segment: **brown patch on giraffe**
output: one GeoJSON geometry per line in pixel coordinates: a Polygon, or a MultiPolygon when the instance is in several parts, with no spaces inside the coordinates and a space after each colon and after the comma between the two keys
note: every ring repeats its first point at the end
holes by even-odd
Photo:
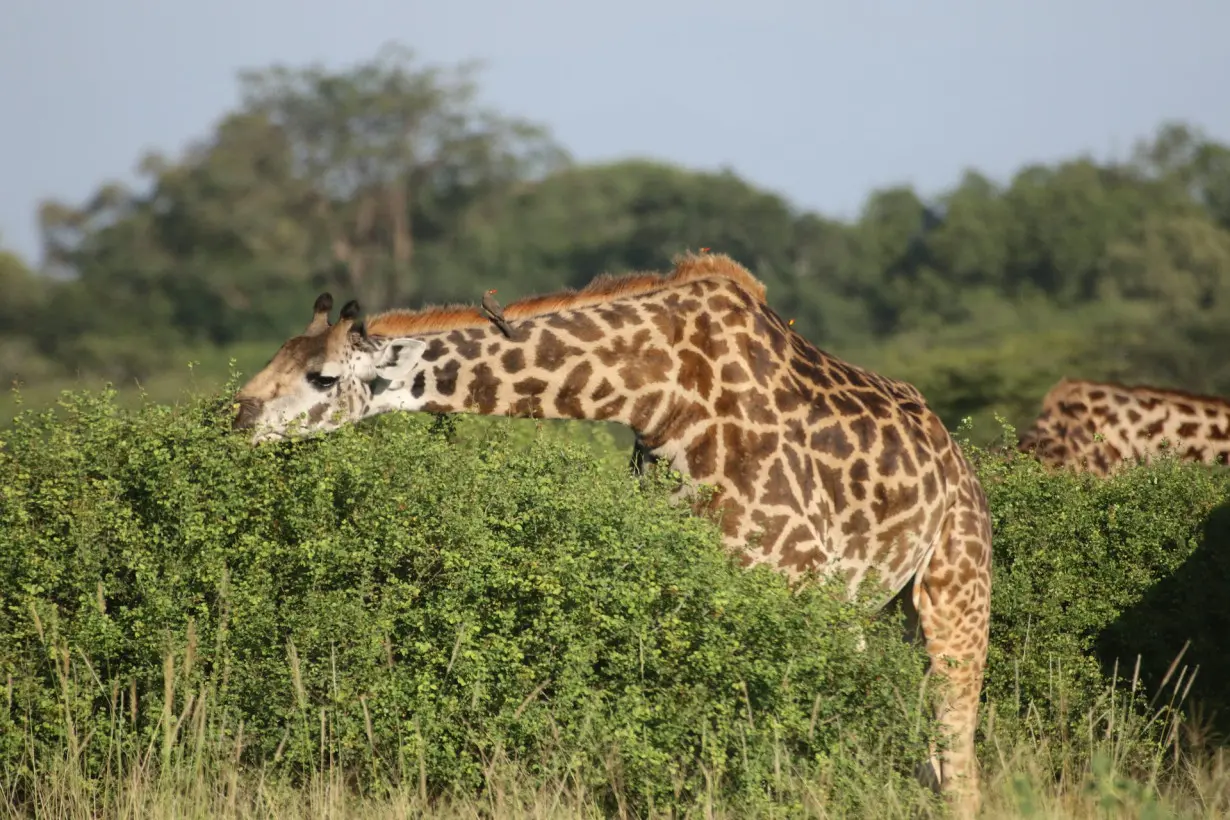
{"type": "Polygon", "coordinates": [[[707,301],[707,306],[710,312],[719,314],[723,314],[721,318],[724,325],[726,324],[726,320],[733,314],[737,314],[740,310],[740,306],[727,295],[723,293],[712,295],[707,301]]]}
{"type": "Polygon", "coordinates": [[[810,506],[813,502],[815,478],[814,466],[812,460],[804,457],[792,446],[785,446],[784,451],[787,463],[802,496],[803,506],[810,506]]]}
{"type": "Polygon", "coordinates": [[[844,460],[854,453],[854,447],[850,442],[844,429],[836,422],[822,429],[812,433],[810,445],[812,449],[822,453],[830,454],[839,460],[844,460]]]}
{"type": "Polygon", "coordinates": [[[849,476],[851,483],[851,493],[855,500],[861,502],[865,500],[870,476],[868,461],[863,458],[858,458],[850,465],[849,476]]]}
{"type": "Polygon", "coordinates": [[[625,396],[617,396],[610,401],[598,407],[595,412],[594,416],[595,420],[603,421],[617,417],[628,400],[625,396]]]}
{"type": "Polygon", "coordinates": [[[680,350],[678,354],[680,362],[680,368],[677,380],[682,388],[696,391],[703,398],[708,399],[713,388],[713,370],[708,360],[701,355],[689,350],[680,350]]]}
{"type": "Polygon", "coordinates": [[[821,549],[815,546],[818,542],[814,533],[804,524],[797,524],[785,537],[778,549],[780,556],[779,565],[791,568],[800,573],[823,566],[827,563],[827,558],[821,549]]]}
{"type": "Polygon", "coordinates": [[[789,522],[789,516],[784,514],[778,515],[770,515],[758,510],[752,510],[751,519],[754,525],[761,530],[760,545],[762,554],[767,555],[772,553],[786,526],[789,522]]]}
{"type": "Polygon", "coordinates": [[[893,404],[888,397],[876,392],[868,390],[863,390],[855,393],[858,399],[873,417],[880,420],[890,419],[894,417],[893,404]]]}
{"type": "Polygon", "coordinates": [[[826,495],[830,499],[833,514],[839,516],[843,514],[849,503],[846,494],[844,479],[840,468],[832,467],[823,462],[817,461],[817,470],[821,484],[826,495]]]}
{"type": "MultiPolygon", "coordinates": [[[[697,282],[711,281],[729,281],[757,303],[765,303],[765,286],[745,268],[724,254],[686,255],[676,263],[672,272],[665,275],[654,273],[632,273],[621,275],[600,274],[579,291],[563,289],[553,293],[516,300],[503,307],[505,318],[514,325],[525,320],[575,309],[611,303],[623,298],[644,295],[697,282]]],[[[451,305],[425,308],[417,311],[393,310],[371,316],[367,322],[368,333],[376,336],[403,337],[467,328],[479,329],[485,334],[497,332],[483,313],[471,305],[451,305]]],[[[617,306],[608,310],[617,315],[617,320],[638,323],[642,321],[634,309],[629,313],[621,313],[617,306]]],[[[606,321],[611,322],[605,311],[599,314],[606,321]]]]}
{"type": "Polygon", "coordinates": [[[558,336],[548,330],[544,330],[538,339],[535,352],[535,366],[548,371],[553,372],[563,366],[569,358],[585,353],[582,349],[567,344],[558,336]]]}
{"type": "Polygon", "coordinates": [[[434,362],[446,354],[449,349],[442,339],[436,338],[429,342],[422,355],[423,361],[430,362],[434,362]]]}
{"type": "Polygon", "coordinates": [[[645,434],[645,442],[653,448],[661,446],[668,441],[680,439],[688,430],[711,417],[710,411],[704,404],[680,397],[671,394],[667,410],[656,426],[657,430],[645,434]]]}
{"type": "Polygon", "coordinates": [[[565,379],[558,392],[555,399],[555,405],[557,412],[564,416],[580,419],[585,418],[585,409],[582,400],[583,392],[593,372],[593,367],[588,361],[583,361],[576,365],[565,379]]]}
{"type": "Polygon", "coordinates": [[[717,522],[720,529],[725,536],[734,538],[739,533],[746,510],[737,500],[727,496],[720,488],[707,500],[698,498],[691,503],[691,508],[694,514],[707,517],[717,522]]]}
{"type": "Polygon", "coordinates": [[[523,396],[515,399],[510,408],[513,415],[526,418],[543,418],[545,415],[543,411],[543,406],[541,396],[537,395],[523,396]]]}
{"type": "Polygon", "coordinates": [[[723,366],[720,373],[720,381],[727,384],[737,384],[749,380],[749,376],[747,372],[739,362],[729,362],[723,366]]]}
{"type": "Polygon", "coordinates": [[[778,420],[769,403],[769,399],[766,394],[756,391],[745,391],[741,397],[741,401],[749,420],[755,423],[764,424],[775,424],[778,420]]]}
{"type": "Polygon", "coordinates": [[[513,384],[514,392],[521,396],[513,402],[512,409],[514,414],[536,418],[544,416],[541,396],[546,392],[548,385],[544,380],[532,377],[520,381],[513,384]]]}
{"type": "Polygon", "coordinates": [[[481,414],[489,414],[495,409],[500,381],[494,374],[490,366],[483,361],[474,366],[465,405],[475,407],[481,414]]]}
{"type": "Polygon", "coordinates": [[[482,347],[480,342],[471,338],[469,334],[459,329],[451,332],[445,337],[447,342],[451,344],[454,351],[457,355],[468,361],[474,360],[482,356],[482,347]]]}
{"type": "Polygon", "coordinates": [[[689,469],[689,474],[696,476],[706,476],[713,475],[717,469],[717,425],[710,425],[690,442],[686,450],[686,459],[689,469]]]}
{"type": "Polygon", "coordinates": [[[877,466],[881,474],[886,477],[895,476],[899,468],[904,471],[907,476],[913,477],[917,475],[917,471],[899,431],[895,426],[885,425],[880,430],[882,445],[880,453],[877,459],[877,466]]]}
{"type": "Polygon", "coordinates": [[[845,417],[853,417],[862,416],[866,413],[862,404],[848,392],[843,390],[834,391],[830,396],[830,400],[836,412],[845,417]]]}
{"type": "Polygon", "coordinates": [[[917,506],[919,498],[919,489],[917,485],[911,483],[891,487],[881,482],[877,482],[874,487],[871,509],[877,523],[883,523],[888,520],[896,517],[908,510],[917,506]]]}
{"type": "Polygon", "coordinates": [[[876,538],[877,546],[874,559],[878,565],[886,566],[892,574],[901,570],[907,556],[911,554],[910,533],[917,533],[923,524],[924,514],[922,509],[915,509],[909,516],[881,530],[876,538]]]}
{"type": "Polygon", "coordinates": [[[775,358],[780,359],[785,356],[787,347],[787,336],[782,332],[780,319],[776,323],[769,319],[770,314],[767,309],[755,312],[753,322],[753,331],[766,341],[775,358]]]}
{"type": "Polygon", "coordinates": [[[841,531],[846,537],[846,542],[843,552],[843,557],[850,560],[865,561],[868,556],[868,549],[870,542],[869,534],[871,530],[871,524],[864,512],[860,509],[855,509],[848,518],[841,526],[841,531]]]}
{"type": "Polygon", "coordinates": [[[519,348],[512,348],[504,353],[500,360],[503,367],[508,373],[513,374],[517,373],[524,369],[526,365],[526,361],[524,351],[519,348]]]}
{"type": "Polygon", "coordinates": [[[1199,430],[1201,425],[1200,422],[1185,422],[1178,427],[1177,435],[1182,438],[1189,438],[1195,435],[1199,430]]]}
{"type": "Polygon", "coordinates": [[[762,388],[767,387],[779,368],[778,364],[773,358],[768,348],[755,338],[746,333],[738,333],[735,337],[735,347],[747,365],[753,377],[762,388]]]}
{"type": "Polygon", "coordinates": [[[720,330],[714,324],[708,313],[697,313],[693,320],[694,330],[688,338],[688,343],[702,355],[711,361],[716,361],[729,353],[729,346],[725,340],[720,334],[720,330]]]}
{"type": "Polygon", "coordinates": [[[760,504],[789,507],[798,515],[804,515],[804,511],[794,493],[786,474],[782,461],[775,459],[772,463],[765,478],[764,489],[759,498],[760,504]]]}
{"type": "Polygon", "coordinates": [[[723,389],[714,403],[715,412],[720,416],[727,416],[738,419],[746,419],[753,422],[765,424],[771,424],[776,422],[777,418],[768,405],[768,401],[764,394],[751,389],[742,391],[723,389]]]}
{"type": "Polygon", "coordinates": [[[878,426],[870,416],[862,415],[851,420],[848,425],[856,437],[857,449],[863,453],[868,453],[876,443],[878,426]]]}
{"type": "Polygon", "coordinates": [[[721,417],[726,417],[740,419],[744,418],[739,400],[740,394],[731,390],[723,389],[714,403],[714,408],[717,415],[721,417]]]}
{"type": "Polygon", "coordinates": [[[625,326],[636,327],[642,324],[644,320],[634,306],[629,303],[615,303],[597,309],[597,316],[613,330],[622,330],[625,326]]]}
{"type": "Polygon", "coordinates": [[[444,364],[433,367],[433,374],[436,392],[444,396],[451,396],[455,392],[460,369],[460,362],[454,359],[449,361],[444,364]]]}
{"type": "Polygon", "coordinates": [[[1184,452],[1182,458],[1195,461],[1203,461],[1204,447],[1193,445],[1187,448],[1184,452]]]}
{"type": "Polygon", "coordinates": [[[312,407],[309,411],[307,415],[309,422],[315,424],[320,422],[329,409],[329,403],[321,403],[312,407]]]}
{"type": "Polygon", "coordinates": [[[659,305],[651,303],[647,303],[642,306],[643,312],[649,316],[651,322],[658,330],[669,345],[675,346],[682,342],[686,327],[686,319],[678,311],[665,304],[659,305]]]}
{"type": "Polygon", "coordinates": [[[664,392],[659,390],[643,395],[635,400],[630,415],[629,425],[638,432],[647,430],[664,396],[664,392]]]}
{"type": "Polygon", "coordinates": [[[609,367],[619,365],[618,372],[628,390],[635,391],[648,384],[664,382],[668,379],[672,363],[670,355],[665,351],[652,345],[652,336],[649,330],[643,329],[635,332],[631,338],[620,336],[613,337],[608,345],[595,348],[594,353],[603,364],[609,367]]]}
{"type": "Polygon", "coordinates": [[[813,398],[808,408],[808,413],[806,422],[808,426],[813,426],[825,419],[829,418],[833,415],[833,411],[828,401],[825,396],[817,394],[813,398]]]}
{"type": "Polygon", "coordinates": [[[790,388],[779,388],[774,390],[774,402],[777,410],[782,413],[792,413],[805,403],[806,399],[795,390],[790,388]]]}
{"type": "Polygon", "coordinates": [[[614,393],[615,389],[613,385],[604,376],[601,380],[590,397],[592,401],[599,401],[614,393]]]}
{"type": "Polygon", "coordinates": [[[743,497],[748,498],[754,497],[753,483],[757,480],[761,462],[777,448],[780,436],[775,432],[760,433],[727,423],[722,425],[722,439],[725,451],[725,461],[722,474],[732,487],[736,488],[743,497]]]}
{"type": "Polygon", "coordinates": [[[584,342],[591,343],[598,341],[605,336],[605,331],[589,316],[580,312],[570,311],[549,316],[545,321],[548,326],[561,330],[584,342]]]}

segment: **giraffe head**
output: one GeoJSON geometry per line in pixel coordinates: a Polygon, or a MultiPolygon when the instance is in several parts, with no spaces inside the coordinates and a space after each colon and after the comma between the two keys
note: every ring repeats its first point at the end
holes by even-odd
{"type": "Polygon", "coordinates": [[[389,387],[399,387],[412,377],[420,364],[425,342],[412,338],[392,339],[369,335],[362,324],[354,324],[360,308],[354,299],[343,306],[337,323],[328,322],[333,302],[331,294],[323,293],[315,301],[313,318],[303,333],[286,341],[263,369],[252,377],[236,394],[237,413],[232,426],[237,430],[252,430],[252,443],[289,437],[292,429],[301,434],[325,433],[383,410],[379,398],[389,387]]]}

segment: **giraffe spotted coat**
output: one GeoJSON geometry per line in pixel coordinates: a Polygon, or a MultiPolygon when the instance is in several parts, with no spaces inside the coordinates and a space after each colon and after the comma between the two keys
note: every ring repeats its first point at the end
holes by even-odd
{"type": "Polygon", "coordinates": [[[973,740],[986,655],[990,602],[991,533],[985,497],[971,466],[916,388],[867,371],[821,351],[787,325],[766,303],[764,285],[727,256],[708,254],[682,258],[671,273],[597,277],[587,288],[519,300],[504,307],[512,338],[506,338],[472,305],[380,313],[357,327],[358,306],[348,302],[338,322],[330,326],[322,299],[306,332],[289,340],[238,393],[235,427],[250,432],[253,443],[289,435],[292,419],[306,432],[324,432],[375,414],[397,410],[617,421],[636,431],[638,454],[669,463],[694,483],[716,486],[707,511],[717,516],[724,538],[746,564],[766,563],[795,578],[811,570],[842,573],[852,587],[874,572],[885,585],[885,602],[899,591],[923,635],[934,671],[949,681],[937,715],[952,737],[950,747],[932,758],[933,773],[964,815],[976,810],[979,802],[973,740]]]}
{"type": "Polygon", "coordinates": [[[1230,459],[1230,402],[1218,397],[1196,395],[1182,391],[1084,380],[1062,379],[1046,393],[1036,420],[1019,438],[1018,451],[1032,454],[1049,467],[1068,467],[1106,476],[1131,464],[1150,461],[1164,450],[1183,460],[1211,464],[1227,464],[1230,459]]]}

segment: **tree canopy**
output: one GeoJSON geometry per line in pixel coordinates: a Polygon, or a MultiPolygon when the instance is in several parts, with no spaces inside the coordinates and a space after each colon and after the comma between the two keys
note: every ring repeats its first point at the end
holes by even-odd
{"type": "Polygon", "coordinates": [[[140,159],[141,190],[106,183],[84,203],[43,202],[40,214],[47,258],[44,271],[29,271],[12,255],[0,253],[0,281],[11,295],[0,307],[0,374],[30,383],[82,374],[126,381],[178,366],[181,351],[281,340],[302,326],[305,307],[322,288],[360,299],[367,310],[454,299],[472,301],[487,287],[512,297],[583,283],[603,271],[665,268],[675,253],[704,246],[733,255],[767,283],[769,302],[819,345],[840,356],[918,384],[949,425],[998,410],[1021,424],[1050,384],[1062,376],[1111,378],[1230,394],[1230,368],[1205,352],[1230,340],[1230,148],[1182,123],[1165,122],[1124,161],[1098,162],[1088,157],[1026,167],[1000,183],[970,169],[944,194],[929,200],[905,186],[870,192],[857,219],[844,221],[808,212],[730,172],[697,171],[645,159],[578,165],[543,126],[478,104],[477,66],[426,67],[408,49],[387,46],[370,60],[346,69],[273,66],[240,74],[240,104],[176,158],[153,154],[140,159]]]}

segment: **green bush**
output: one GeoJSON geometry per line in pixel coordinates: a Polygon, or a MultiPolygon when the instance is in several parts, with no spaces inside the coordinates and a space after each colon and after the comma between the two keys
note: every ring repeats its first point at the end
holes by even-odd
{"type": "Polygon", "coordinates": [[[497,425],[485,424],[482,437],[450,434],[467,419],[441,424],[426,416],[393,416],[312,441],[252,448],[230,432],[225,406],[207,400],[122,414],[109,395],[67,394],[57,414],[23,414],[0,440],[0,678],[9,681],[8,708],[0,712],[0,767],[33,778],[41,756],[66,747],[90,777],[122,758],[171,748],[197,722],[210,720],[209,743],[290,778],[328,761],[371,783],[424,779],[430,791],[473,790],[482,783],[484,766],[504,754],[541,773],[584,778],[600,790],[615,780],[630,800],[687,803],[715,790],[754,801],[772,793],[783,769],[911,787],[910,768],[924,758],[932,723],[917,716],[924,656],[900,641],[900,625],[816,585],[794,592],[771,570],[744,571],[720,548],[715,527],[668,503],[665,483],[641,485],[628,474],[625,453],[610,459],[547,434],[517,447],[497,425]]]}
{"type": "MultiPolygon", "coordinates": [[[[1230,529],[1227,525],[1230,472],[1165,458],[1152,465],[1129,468],[1108,479],[1045,468],[1029,456],[964,446],[975,462],[990,505],[994,538],[993,610],[986,696],[1002,716],[1034,713],[1042,725],[1064,733],[1087,723],[1113,674],[1130,690],[1134,676],[1142,698],[1166,704],[1176,687],[1185,691],[1197,666],[1200,673],[1187,695],[1227,714],[1230,698],[1224,682],[1230,669],[1223,645],[1230,626],[1230,529]],[[1163,692],[1167,670],[1181,654],[1180,663],[1163,692]]],[[[1004,439],[1015,442],[1015,432],[1006,427],[1004,439]]]]}
{"type": "MultiPolygon", "coordinates": [[[[793,591],[770,569],[742,570],[721,549],[714,527],[668,502],[666,481],[637,482],[627,472],[627,449],[602,428],[406,415],[385,418],[314,441],[252,448],[230,432],[224,402],[205,399],[123,413],[106,394],[67,394],[56,413],[25,414],[0,436],[0,667],[8,707],[0,712],[0,766],[11,794],[59,753],[94,779],[124,757],[177,755],[195,722],[197,742],[292,781],[327,764],[349,771],[358,785],[422,783],[425,793],[476,793],[494,761],[505,758],[545,781],[566,777],[617,800],[683,806],[717,795],[746,808],[762,801],[800,805],[800,790],[826,783],[826,799],[851,808],[891,791],[912,805],[927,801],[909,777],[935,727],[920,713],[923,655],[900,641],[900,622],[893,614],[874,616],[820,584],[793,591]]],[[[1105,705],[1110,672],[1128,679],[1140,654],[1140,701],[1158,693],[1170,662],[1189,640],[1183,663],[1201,670],[1189,693],[1226,714],[1223,638],[1230,626],[1230,477],[1225,471],[1167,461],[1106,480],[1047,471],[1027,457],[967,445],[990,499],[995,537],[992,639],[983,717],[1039,737],[1072,737],[1063,760],[1089,755],[1117,711],[1105,705]]],[[[1192,674],[1180,671],[1170,688],[1187,689],[1192,674]]]]}

